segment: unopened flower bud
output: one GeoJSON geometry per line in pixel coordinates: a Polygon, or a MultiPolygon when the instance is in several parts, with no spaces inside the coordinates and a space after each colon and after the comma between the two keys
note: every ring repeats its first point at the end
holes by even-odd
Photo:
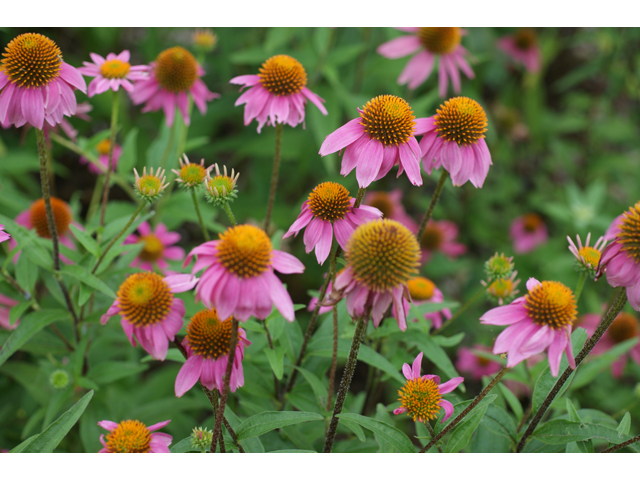
{"type": "Polygon", "coordinates": [[[135,182],[134,186],[136,194],[142,199],[151,204],[156,202],[162,195],[169,183],[165,183],[166,180],[165,171],[159,167],[154,175],[153,168],[152,166],[148,175],[145,166],[141,177],[134,167],[135,182]]]}
{"type": "Polygon", "coordinates": [[[60,369],[56,370],[50,375],[49,380],[50,384],[56,389],[62,389],[66,387],[69,383],[69,374],[65,370],[60,369]]]}
{"type": "Polygon", "coordinates": [[[191,434],[191,443],[192,447],[200,450],[204,454],[211,445],[213,436],[213,432],[205,428],[201,427],[194,427],[194,428],[191,434]]]}
{"type": "Polygon", "coordinates": [[[495,253],[485,264],[485,271],[489,281],[497,279],[503,279],[509,277],[514,270],[513,257],[507,257],[502,253],[495,253]]]}
{"type": "Polygon", "coordinates": [[[223,173],[221,173],[217,164],[214,165],[216,175],[212,179],[208,171],[205,182],[206,190],[206,197],[207,201],[219,207],[232,202],[237,196],[237,189],[235,188],[239,173],[236,174],[232,168],[230,176],[228,175],[226,166],[223,167],[223,173]]]}

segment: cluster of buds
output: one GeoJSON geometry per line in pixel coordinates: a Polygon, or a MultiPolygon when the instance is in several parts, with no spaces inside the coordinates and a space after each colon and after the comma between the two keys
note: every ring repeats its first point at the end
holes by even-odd
{"type": "Polygon", "coordinates": [[[225,165],[223,168],[223,173],[221,173],[217,164],[214,164],[216,175],[212,178],[208,171],[205,182],[206,190],[205,196],[208,202],[213,204],[218,207],[222,207],[227,204],[232,202],[237,196],[236,184],[239,177],[239,173],[236,173],[233,168],[229,176],[225,165]]]}
{"type": "Polygon", "coordinates": [[[514,268],[513,257],[506,257],[503,252],[499,254],[496,252],[490,259],[486,261],[484,266],[487,277],[487,281],[481,281],[482,285],[487,287],[487,294],[501,306],[506,302],[510,302],[519,292],[516,288],[520,280],[516,280],[517,272],[514,268]]]}
{"type": "Polygon", "coordinates": [[[134,167],[135,182],[134,186],[136,194],[143,200],[147,201],[150,204],[155,203],[162,195],[169,183],[165,183],[166,180],[165,171],[159,167],[154,175],[153,167],[150,168],[150,172],[148,175],[145,166],[141,177],[134,167]]]}
{"type": "Polygon", "coordinates": [[[182,188],[189,189],[193,189],[199,187],[205,180],[213,166],[214,165],[204,168],[204,159],[201,159],[200,164],[191,163],[185,153],[182,158],[179,159],[180,167],[179,171],[174,169],[171,171],[179,177],[176,180],[182,188]]]}
{"type": "Polygon", "coordinates": [[[206,428],[200,427],[194,427],[190,438],[192,447],[201,451],[201,453],[206,453],[207,449],[209,449],[211,445],[213,436],[213,432],[206,428]]]}
{"type": "Polygon", "coordinates": [[[514,270],[513,257],[506,257],[503,252],[499,254],[496,252],[490,259],[486,261],[484,266],[487,277],[489,281],[499,279],[503,279],[509,277],[514,270]]]}
{"type": "Polygon", "coordinates": [[[218,40],[217,34],[216,36],[211,29],[196,29],[192,36],[193,47],[194,46],[196,50],[201,52],[206,53],[210,52],[214,50],[218,40]]]}

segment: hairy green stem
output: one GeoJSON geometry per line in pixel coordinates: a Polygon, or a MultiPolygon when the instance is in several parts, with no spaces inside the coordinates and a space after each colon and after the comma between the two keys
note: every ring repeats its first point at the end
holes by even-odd
{"type": "MultiPolygon", "coordinates": [[[[627,300],[626,288],[620,287],[617,295],[594,333],[575,358],[576,370],[595,345],[609,327],[618,314],[624,306],[627,300]]],[[[528,438],[534,431],[540,421],[554,399],[558,394],[564,384],[574,371],[569,365],[558,379],[532,419],[532,420],[519,442],[517,448],[518,453],[522,451],[528,438]]]]}
{"type": "MultiPolygon", "coordinates": [[[[327,401],[327,409],[328,411],[331,407],[334,389],[335,377],[337,366],[338,336],[338,320],[337,303],[332,306],[333,334],[333,340],[332,359],[329,374],[329,381],[327,401]]],[[[336,255],[331,255],[330,272],[331,282],[335,282],[336,268],[336,255]]]]}
{"type": "Polygon", "coordinates": [[[206,228],[201,214],[196,195],[195,188],[190,188],[191,194],[195,209],[201,228],[205,241],[210,241],[209,233],[206,228]]]}
{"type": "Polygon", "coordinates": [[[31,293],[23,289],[18,283],[9,273],[6,268],[2,268],[2,275],[8,283],[12,285],[22,296],[26,300],[31,300],[32,298],[31,293]]]}
{"type": "Polygon", "coordinates": [[[418,230],[417,236],[418,242],[420,242],[424,234],[427,224],[431,217],[440,197],[446,181],[450,174],[443,168],[440,178],[437,184],[432,197],[431,201],[426,213],[422,220],[418,230]]]}
{"type": "Polygon", "coordinates": [[[238,340],[238,321],[233,317],[229,350],[225,375],[223,383],[222,395],[215,420],[211,448],[209,453],[215,453],[217,445],[217,441],[221,431],[222,420],[228,397],[231,373],[233,364],[235,359],[236,347],[238,340]]]}
{"type": "Polygon", "coordinates": [[[270,186],[270,190],[267,207],[264,226],[265,233],[268,231],[271,220],[272,212],[276,194],[278,179],[281,156],[283,125],[282,123],[276,123],[276,138],[273,168],[270,186]]]}
{"type": "Polygon", "coordinates": [[[433,332],[434,334],[438,334],[448,326],[462,314],[472,304],[487,290],[491,283],[489,282],[486,286],[482,287],[478,292],[461,307],[455,312],[451,318],[444,322],[442,326],[433,332]]]}
{"type": "Polygon", "coordinates": [[[108,152],[109,160],[107,169],[102,199],[102,205],[100,219],[100,227],[104,226],[105,213],[108,200],[110,185],[110,176],[114,166],[113,163],[113,155],[116,137],[118,116],[119,100],[119,92],[115,91],[112,95],[111,129],[110,134],[109,154],[108,152]]]}
{"type": "Polygon", "coordinates": [[[237,226],[237,222],[228,202],[227,202],[223,204],[223,208],[232,226],[237,226]]]}
{"type": "Polygon", "coordinates": [[[575,301],[577,305],[577,303],[580,297],[587,278],[587,274],[585,273],[581,273],[575,290],[575,301]]]}

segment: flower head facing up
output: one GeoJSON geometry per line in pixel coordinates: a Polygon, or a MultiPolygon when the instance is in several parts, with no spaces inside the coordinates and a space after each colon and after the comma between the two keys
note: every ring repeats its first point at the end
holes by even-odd
{"type": "Polygon", "coordinates": [[[436,418],[441,408],[446,412],[441,422],[444,423],[453,413],[453,405],[447,400],[443,399],[442,395],[449,393],[464,381],[464,377],[456,377],[442,384],[440,382],[440,377],[436,375],[420,375],[423,353],[421,352],[414,361],[412,366],[406,363],[403,366],[402,371],[407,381],[402,389],[397,392],[402,406],[394,410],[395,415],[406,413],[416,421],[420,421],[424,423],[436,418]]]}
{"type": "Polygon", "coordinates": [[[349,314],[354,318],[371,313],[375,328],[379,325],[390,305],[392,305],[392,314],[396,319],[401,330],[406,330],[406,307],[403,301],[403,297],[409,298],[407,281],[418,272],[419,247],[414,235],[405,227],[396,221],[381,219],[362,224],[353,233],[349,239],[345,251],[347,266],[343,272],[337,276],[331,295],[327,303],[332,304],[345,297],[349,314]]]}
{"type": "MultiPolygon", "coordinates": [[[[432,303],[442,303],[444,300],[444,294],[436,287],[435,283],[427,278],[418,276],[410,279],[407,284],[410,297],[414,305],[418,305],[432,303]]],[[[437,329],[441,327],[443,323],[443,317],[449,319],[453,316],[449,308],[423,314],[423,318],[431,322],[432,326],[437,329]]],[[[409,309],[409,304],[405,298],[405,309],[409,309]]],[[[417,317],[414,321],[418,321],[417,317]]]]}
{"type": "Polygon", "coordinates": [[[467,249],[465,245],[457,242],[458,228],[456,224],[447,220],[438,221],[430,219],[427,224],[423,234],[420,240],[420,247],[422,251],[422,256],[421,260],[423,263],[429,261],[434,252],[440,251],[452,259],[465,253],[467,249]]]}
{"type": "Polygon", "coordinates": [[[134,185],[136,195],[140,198],[151,204],[156,202],[162,195],[169,183],[165,183],[166,179],[165,170],[158,168],[155,175],[151,166],[149,174],[147,175],[146,166],[143,169],[143,174],[141,177],[134,167],[135,182],[134,185]]]}
{"type": "Polygon", "coordinates": [[[10,237],[10,236],[4,229],[4,225],[1,225],[0,223],[0,243],[5,241],[9,239],[10,237]]]}
{"type": "Polygon", "coordinates": [[[535,213],[529,213],[514,219],[510,227],[510,235],[513,240],[514,251],[519,254],[530,252],[547,241],[548,237],[547,227],[541,217],[535,213]]]}
{"type": "Polygon", "coordinates": [[[190,275],[182,274],[164,277],[152,272],[145,272],[131,275],[122,283],[118,290],[116,299],[105,315],[101,316],[101,322],[104,326],[112,315],[120,314],[122,327],[132,345],[137,346],[134,336],[141,345],[154,359],[164,360],[168,347],[168,341],[173,340],[182,327],[185,309],[183,300],[174,297],[174,293],[190,290],[198,283],[198,279],[190,275]]]}
{"type": "Polygon", "coordinates": [[[287,55],[276,55],[266,60],[262,65],[257,75],[246,75],[233,78],[229,83],[242,85],[251,89],[241,95],[235,103],[236,106],[245,104],[244,117],[244,125],[249,125],[254,119],[258,120],[258,134],[264,125],[273,126],[277,124],[287,124],[295,128],[300,122],[304,125],[306,100],[310,101],[326,116],[327,112],[323,104],[324,100],[307,88],[307,75],[305,69],[299,61],[287,55]]]}
{"type": "Polygon", "coordinates": [[[214,164],[216,175],[212,178],[208,171],[205,182],[206,191],[205,196],[208,202],[220,207],[232,202],[237,196],[236,184],[240,174],[231,169],[230,175],[229,176],[225,165],[222,174],[217,164],[214,164]]]}
{"type": "Polygon", "coordinates": [[[373,181],[383,178],[395,164],[400,166],[398,176],[405,170],[411,183],[418,186],[423,185],[419,169],[419,162],[422,155],[417,141],[414,136],[417,128],[422,126],[427,119],[416,119],[410,106],[404,99],[391,95],[381,95],[372,99],[358,111],[361,117],[352,120],[326,137],[318,153],[323,156],[345,149],[340,173],[346,177],[355,167],[358,183],[361,188],[368,187],[373,181]]]}
{"type": "Polygon", "coordinates": [[[591,233],[588,233],[585,244],[583,245],[579,236],[579,235],[576,236],[577,246],[568,235],[567,239],[569,243],[569,249],[576,259],[577,260],[576,264],[578,271],[588,274],[593,278],[596,276],[602,252],[607,243],[604,239],[604,237],[600,237],[593,246],[589,246],[590,238],[591,233]]]}
{"type": "Polygon", "coordinates": [[[368,191],[365,195],[363,203],[379,210],[383,214],[383,218],[395,220],[407,227],[411,232],[417,232],[418,228],[417,224],[406,212],[402,204],[403,191],[399,189],[395,189],[390,192],[380,191],[368,191]]]}
{"type": "MultiPolygon", "coordinates": [[[[110,166],[109,152],[111,144],[110,140],[107,138],[98,143],[96,146],[96,150],[100,164],[104,166],[104,171],[95,164],[91,163],[84,157],[80,157],[80,163],[84,164],[88,164],[88,168],[90,172],[96,175],[103,174],[110,166]]],[[[115,171],[119,159],[122,154],[122,147],[115,143],[113,147],[112,164],[112,171],[115,171]]]]}
{"type": "Polygon", "coordinates": [[[164,223],[158,223],[153,231],[148,222],[144,221],[138,228],[139,235],[132,234],[125,240],[124,244],[139,243],[144,243],[143,248],[136,259],[129,266],[151,271],[157,266],[163,273],[169,266],[166,260],[182,261],[185,256],[185,251],[181,248],[174,245],[180,241],[181,235],[175,232],[169,232],[164,223]]]}
{"type": "Polygon", "coordinates": [[[493,354],[507,353],[507,367],[513,367],[522,361],[547,349],[551,373],[554,377],[558,375],[562,352],[566,351],[570,367],[575,368],[570,337],[573,325],[577,316],[576,301],[572,291],[560,282],[552,281],[540,282],[531,277],[527,283],[528,294],[515,300],[509,305],[497,307],[484,314],[480,319],[481,323],[493,325],[510,325],[497,337],[493,350],[493,354]]]}
{"type": "Polygon", "coordinates": [[[190,95],[194,103],[203,115],[206,111],[206,102],[219,98],[218,94],[210,92],[200,77],[204,75],[204,71],[190,52],[181,47],[177,46],[163,51],[150,66],[149,76],[137,81],[131,94],[132,102],[137,105],[147,103],[141,112],[157,111],[163,109],[168,127],[172,126],[174,121],[176,106],[180,111],[186,125],[190,124],[188,95],[190,95]]]}
{"type": "Polygon", "coordinates": [[[78,71],[86,76],[94,78],[89,85],[88,92],[89,97],[103,93],[109,90],[118,91],[121,85],[130,94],[134,89],[134,85],[130,82],[135,81],[145,80],[148,76],[147,72],[150,68],[146,65],[139,65],[133,66],[129,63],[130,57],[130,53],[127,49],[118,54],[109,53],[106,58],[94,53],[89,54],[94,63],[83,61],[84,67],[79,67],[78,71]]]}
{"type": "Polygon", "coordinates": [[[191,251],[184,262],[184,266],[189,264],[193,256],[198,255],[193,269],[194,273],[206,268],[199,282],[196,293],[196,301],[202,301],[209,308],[215,307],[219,318],[227,318],[232,315],[240,321],[245,321],[252,315],[259,319],[266,319],[274,305],[287,321],[294,321],[294,310],[292,301],[282,283],[274,274],[274,269],[285,274],[304,272],[304,265],[290,254],[273,249],[270,239],[263,230],[251,225],[240,225],[230,228],[219,235],[219,239],[202,244],[191,251]]]}
{"type": "Polygon", "coordinates": [[[489,285],[486,291],[489,296],[496,301],[499,305],[503,305],[503,303],[511,301],[519,291],[516,287],[520,283],[520,279],[516,279],[517,271],[513,271],[509,277],[505,278],[498,278],[490,283],[481,280],[482,285],[486,286],[489,285]]]}
{"type": "Polygon", "coordinates": [[[497,44],[499,48],[511,57],[515,62],[523,64],[528,71],[534,73],[540,70],[542,58],[541,51],[538,42],[537,36],[534,30],[529,28],[520,28],[515,34],[506,36],[499,39],[497,44]]]}
{"type": "MultiPolygon", "coordinates": [[[[194,385],[198,380],[210,390],[217,389],[222,393],[223,387],[223,378],[226,371],[233,327],[232,316],[223,321],[219,319],[216,308],[206,310],[202,310],[192,317],[187,327],[187,335],[182,343],[187,353],[187,360],[178,374],[175,385],[176,396],[180,397],[194,385]]],[[[238,326],[238,339],[230,381],[230,388],[232,392],[244,385],[242,362],[245,346],[252,344],[246,338],[246,332],[238,326]]]]}
{"type": "Polygon", "coordinates": [[[298,234],[300,230],[306,227],[304,239],[306,253],[310,253],[315,248],[316,257],[319,263],[323,264],[330,252],[334,233],[339,244],[344,250],[349,238],[358,225],[383,216],[376,208],[361,205],[358,209],[353,207],[355,201],[344,186],[334,182],[325,182],[316,186],[302,206],[300,214],[283,238],[298,234]]]}
{"type": "Polygon", "coordinates": [[[38,129],[43,130],[45,119],[50,126],[54,126],[62,122],[64,116],[71,116],[75,114],[77,105],[73,89],[79,89],[86,93],[86,84],[78,70],[63,61],[61,51],[51,39],[40,34],[32,33],[25,33],[14,38],[6,47],[0,67],[0,123],[4,125],[13,125],[20,127],[27,123],[38,129]]]}
{"type": "Polygon", "coordinates": [[[486,114],[481,106],[476,101],[466,97],[456,97],[446,101],[437,110],[437,114],[427,120],[419,129],[418,134],[425,133],[420,143],[424,170],[430,175],[433,170],[442,167],[450,174],[454,186],[460,186],[469,181],[477,188],[482,187],[492,162],[490,153],[484,139],[488,124],[486,114]]]}
{"type": "Polygon", "coordinates": [[[148,427],[143,423],[137,420],[125,420],[118,423],[106,420],[98,422],[99,426],[110,432],[106,435],[100,435],[100,440],[103,446],[99,453],[169,453],[169,446],[173,440],[172,436],[165,433],[155,432],[170,423],[169,420],[152,425],[148,427]]]}
{"type": "Polygon", "coordinates": [[[183,154],[183,158],[179,158],[180,170],[172,169],[172,170],[177,176],[176,182],[179,182],[180,186],[184,188],[191,189],[196,188],[202,184],[210,171],[214,165],[204,168],[204,159],[201,160],[200,164],[192,163],[191,164],[186,154],[183,154]]]}
{"type": "Polygon", "coordinates": [[[438,59],[439,95],[444,98],[447,92],[449,76],[456,94],[460,92],[460,69],[469,78],[474,78],[474,73],[465,58],[467,51],[461,44],[462,36],[466,35],[466,31],[458,27],[410,27],[401,29],[412,34],[396,38],[379,46],[377,52],[382,56],[393,59],[403,57],[418,52],[406,65],[398,79],[399,84],[408,84],[409,88],[413,90],[423,83],[430,75],[437,57],[438,59]]]}

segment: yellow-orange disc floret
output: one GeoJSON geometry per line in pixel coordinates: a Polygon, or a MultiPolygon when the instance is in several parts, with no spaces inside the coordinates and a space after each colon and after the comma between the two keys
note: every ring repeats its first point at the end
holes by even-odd
{"type": "Polygon", "coordinates": [[[514,281],[510,278],[500,278],[493,281],[487,289],[488,293],[496,298],[500,299],[504,299],[509,297],[513,295],[515,291],[515,286],[514,281]]]}
{"type": "MultiPolygon", "coordinates": [[[[68,232],[72,217],[71,211],[69,205],[65,202],[55,197],[50,197],[51,207],[58,235],[63,236],[68,232]]],[[[35,228],[38,235],[43,238],[51,238],[51,234],[48,226],[44,199],[39,199],[31,205],[29,212],[32,227],[35,228]]]]}
{"type": "Polygon", "coordinates": [[[456,97],[446,101],[437,111],[437,115],[434,116],[434,122],[438,136],[442,138],[446,141],[454,141],[460,146],[465,146],[476,144],[480,139],[485,137],[484,132],[486,132],[488,123],[485,111],[476,101],[466,97],[456,97]]]}
{"type": "Polygon", "coordinates": [[[423,301],[430,300],[433,296],[435,292],[435,284],[430,280],[424,277],[415,277],[410,279],[407,283],[410,295],[412,300],[417,301],[423,301]]]}
{"type": "Polygon", "coordinates": [[[597,269],[600,259],[601,255],[601,251],[593,247],[588,246],[584,246],[581,248],[579,248],[578,252],[580,256],[584,261],[586,265],[594,270],[597,269]]]}
{"type": "Polygon", "coordinates": [[[264,231],[257,227],[250,225],[239,225],[231,228],[220,234],[217,252],[218,259],[225,269],[239,277],[247,278],[262,275],[271,264],[272,248],[271,241],[264,231]]]}
{"type": "Polygon", "coordinates": [[[181,47],[177,46],[168,49],[160,53],[157,58],[155,64],[155,75],[158,82],[163,89],[175,93],[187,91],[193,86],[198,77],[198,68],[197,63],[193,55],[188,51],[181,47]]]}
{"type": "Polygon", "coordinates": [[[40,87],[46,85],[52,80],[58,77],[62,68],[62,55],[60,50],[52,40],[40,34],[26,33],[15,37],[5,48],[3,55],[2,65],[5,73],[13,83],[21,87],[40,87]]]}
{"type": "Polygon", "coordinates": [[[217,359],[224,355],[228,355],[229,351],[233,322],[231,317],[222,322],[219,318],[216,309],[212,308],[213,309],[203,310],[194,315],[187,326],[187,337],[190,347],[194,354],[209,358],[217,359]]]}
{"type": "Polygon", "coordinates": [[[151,434],[145,424],[137,420],[126,420],[119,423],[115,429],[106,435],[106,447],[110,453],[148,453],[150,450],[151,434]]]}
{"type": "Polygon", "coordinates": [[[324,182],[313,189],[308,198],[308,206],[314,216],[326,221],[340,220],[344,218],[350,206],[350,198],[349,192],[343,185],[333,182],[324,182]]]}
{"type": "Polygon", "coordinates": [[[108,155],[109,153],[110,145],[110,141],[109,139],[105,139],[101,141],[96,145],[96,151],[101,155],[108,155]]]}
{"type": "Polygon", "coordinates": [[[405,226],[393,220],[381,219],[362,224],[355,230],[348,242],[345,255],[348,265],[350,265],[357,280],[371,289],[378,291],[388,291],[404,284],[417,273],[420,255],[419,245],[415,237],[405,226]]]}
{"type": "Polygon", "coordinates": [[[624,312],[622,312],[617,316],[608,329],[607,332],[609,336],[616,344],[637,337],[640,333],[640,328],[638,320],[634,315],[624,312]]]}
{"type": "Polygon", "coordinates": [[[625,213],[619,226],[620,230],[617,236],[617,240],[622,244],[622,250],[623,250],[638,263],[640,263],[640,202],[638,202],[625,213]]]}
{"type": "Polygon", "coordinates": [[[377,140],[385,146],[394,145],[400,145],[406,143],[414,134],[416,122],[414,114],[409,104],[403,99],[399,97],[391,95],[380,95],[367,102],[360,113],[362,125],[369,138],[377,140]]]}
{"type": "Polygon", "coordinates": [[[538,214],[534,213],[529,213],[524,215],[523,220],[523,226],[525,231],[530,232],[534,232],[543,225],[543,220],[538,214]]]}
{"type": "Polygon", "coordinates": [[[129,72],[130,68],[130,63],[117,59],[113,59],[111,60],[106,60],[100,67],[100,72],[103,77],[109,79],[124,79],[129,72]]]}
{"type": "Polygon", "coordinates": [[[544,281],[535,287],[526,295],[524,305],[529,315],[537,325],[544,326],[546,325],[553,329],[561,329],[573,324],[577,317],[577,310],[575,297],[571,289],[559,282],[555,281],[544,281]]]}
{"type": "Polygon", "coordinates": [[[300,92],[307,82],[307,75],[305,70],[301,63],[294,58],[287,55],[276,55],[268,59],[264,62],[259,70],[260,84],[272,94],[276,96],[290,95],[300,92]]]}
{"type": "Polygon", "coordinates": [[[425,422],[435,418],[441,408],[439,404],[442,398],[439,390],[439,386],[431,379],[424,379],[420,377],[416,379],[408,380],[403,388],[398,391],[400,401],[403,407],[407,409],[407,415],[411,416],[414,421],[418,421],[425,422]]]}
{"type": "Polygon", "coordinates": [[[447,54],[452,52],[460,45],[461,39],[461,34],[460,27],[421,27],[418,32],[418,37],[421,43],[430,53],[437,54],[447,54]]]}
{"type": "Polygon", "coordinates": [[[119,287],[117,294],[120,313],[127,321],[137,327],[154,325],[164,320],[170,312],[174,297],[163,277],[153,272],[144,272],[131,275],[119,287]]]}

